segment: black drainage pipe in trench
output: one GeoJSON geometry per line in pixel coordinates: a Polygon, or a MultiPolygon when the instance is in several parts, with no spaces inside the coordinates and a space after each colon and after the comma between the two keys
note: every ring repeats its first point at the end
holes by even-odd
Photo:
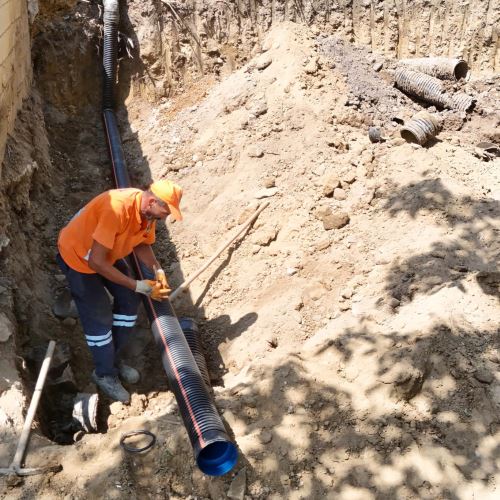
{"type": "Polygon", "coordinates": [[[211,387],[210,379],[206,360],[203,351],[199,330],[196,322],[193,318],[183,317],[178,319],[184,335],[205,383],[209,390],[211,387]]]}
{"type": "MultiPolygon", "coordinates": [[[[171,388],[175,396],[194,451],[195,458],[201,471],[209,475],[218,476],[229,472],[237,462],[237,450],[235,445],[230,439],[210,395],[172,307],[169,301],[157,302],[144,296],[144,305],[151,323],[152,333],[161,352],[163,365],[171,388]]],[[[131,186],[126,166],[115,114],[113,108],[113,99],[116,70],[117,36],[119,17],[118,0],[104,0],[104,38],[103,61],[104,68],[103,101],[103,116],[116,185],[119,189],[131,186]]],[[[139,262],[134,253],[130,259],[138,277],[142,279],[153,279],[152,272],[139,262]]]]}

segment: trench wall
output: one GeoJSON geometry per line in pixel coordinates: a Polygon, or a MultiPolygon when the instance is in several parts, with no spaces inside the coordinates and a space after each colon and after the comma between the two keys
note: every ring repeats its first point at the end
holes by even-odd
{"type": "Polygon", "coordinates": [[[28,12],[27,2],[23,0],[0,0],[0,160],[3,158],[7,133],[11,132],[17,112],[24,98],[27,94],[30,86],[32,72],[31,71],[30,42],[28,12]]]}

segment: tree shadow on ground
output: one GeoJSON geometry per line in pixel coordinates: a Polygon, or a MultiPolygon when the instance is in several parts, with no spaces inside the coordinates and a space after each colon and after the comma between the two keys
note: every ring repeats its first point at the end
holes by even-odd
{"type": "Polygon", "coordinates": [[[464,292],[464,281],[471,272],[485,293],[499,298],[498,259],[500,252],[498,241],[498,222],[500,215],[500,203],[492,199],[473,199],[468,196],[457,196],[444,186],[440,179],[430,179],[404,186],[391,195],[383,207],[393,218],[402,212],[414,218],[425,212],[433,214],[439,222],[453,230],[454,237],[432,243],[430,251],[420,254],[416,254],[394,263],[389,272],[386,289],[398,300],[412,300],[415,295],[434,293],[445,287],[457,287],[464,292]]]}

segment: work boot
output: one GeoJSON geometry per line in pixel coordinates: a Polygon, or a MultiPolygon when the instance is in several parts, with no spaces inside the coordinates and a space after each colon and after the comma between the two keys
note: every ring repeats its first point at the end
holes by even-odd
{"type": "Polygon", "coordinates": [[[118,364],[119,376],[122,381],[129,384],[134,384],[138,382],[140,378],[140,374],[139,371],[132,367],[131,367],[120,361],[118,364]]]}
{"type": "Polygon", "coordinates": [[[104,376],[100,377],[96,375],[95,370],[92,374],[92,379],[97,386],[110,398],[116,401],[119,401],[123,403],[129,403],[130,399],[130,394],[126,390],[121,384],[117,376],[104,376]]]}

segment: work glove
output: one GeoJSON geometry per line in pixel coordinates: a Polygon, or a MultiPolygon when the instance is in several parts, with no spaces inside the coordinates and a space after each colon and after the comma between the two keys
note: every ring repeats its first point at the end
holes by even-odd
{"type": "Polygon", "coordinates": [[[167,280],[166,275],[163,269],[161,268],[155,268],[155,277],[156,281],[161,283],[162,287],[163,288],[168,289],[170,292],[170,287],[167,280]]]}
{"type": "Polygon", "coordinates": [[[161,285],[156,294],[161,298],[154,300],[163,300],[167,299],[170,294],[171,290],[169,283],[168,285],[167,277],[164,270],[160,268],[158,269],[155,268],[155,273],[156,283],[161,285]]]}
{"type": "Polygon", "coordinates": [[[170,292],[170,288],[164,288],[159,281],[147,280],[136,280],[136,286],[135,291],[142,294],[150,297],[155,300],[160,301],[167,299],[170,292]]]}
{"type": "Polygon", "coordinates": [[[150,296],[156,283],[155,281],[151,280],[137,280],[136,283],[135,291],[138,293],[148,296],[150,296]]]}
{"type": "Polygon", "coordinates": [[[160,301],[167,299],[170,292],[170,288],[167,288],[163,287],[162,283],[158,281],[156,281],[153,287],[153,289],[150,295],[151,298],[155,300],[160,301]]]}

